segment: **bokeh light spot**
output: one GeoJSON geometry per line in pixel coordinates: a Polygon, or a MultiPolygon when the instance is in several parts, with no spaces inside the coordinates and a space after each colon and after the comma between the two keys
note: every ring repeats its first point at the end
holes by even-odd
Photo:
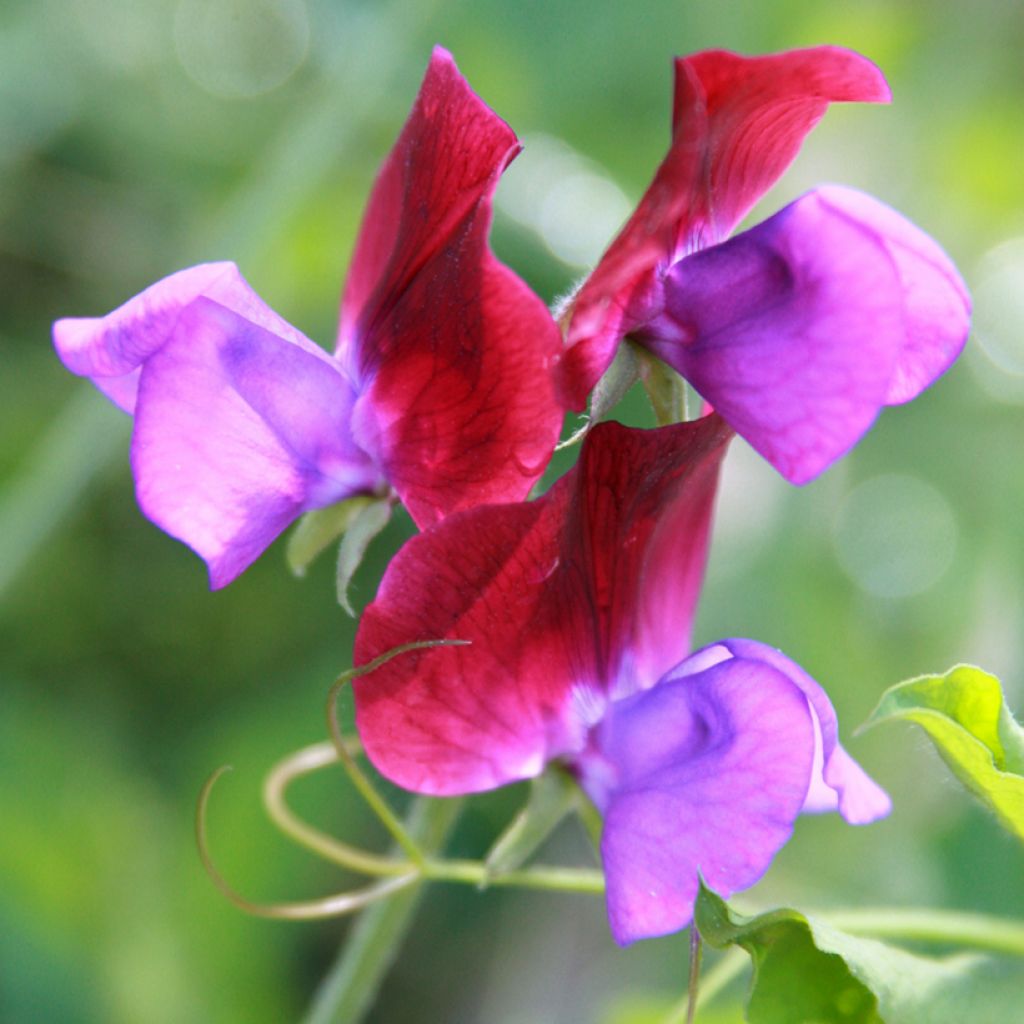
{"type": "Polygon", "coordinates": [[[177,9],[175,33],[178,58],[189,76],[208,92],[229,99],[249,98],[269,91],[283,84],[301,65],[308,51],[310,32],[308,14],[304,0],[182,0],[177,9]]]}
{"type": "Polygon", "coordinates": [[[838,560],[851,579],[866,592],[882,597],[903,598],[923,592],[938,582],[951,565],[958,533],[955,516],[947,500],[932,485],[917,477],[897,474],[885,474],[867,480],[855,487],[842,502],[835,522],[833,538],[838,560]]]}
{"type": "Polygon", "coordinates": [[[974,292],[975,305],[974,322],[975,337],[982,350],[991,362],[1002,371],[1018,376],[1024,376],[1024,237],[1018,237],[1003,243],[990,250],[982,259],[974,292]]]}
{"type": "Polygon", "coordinates": [[[598,165],[578,153],[564,141],[547,135],[537,135],[523,139],[525,153],[506,171],[495,202],[501,211],[522,226],[537,234],[551,253],[562,262],[573,268],[587,268],[594,264],[622,225],[631,208],[629,200],[619,187],[598,165]]]}

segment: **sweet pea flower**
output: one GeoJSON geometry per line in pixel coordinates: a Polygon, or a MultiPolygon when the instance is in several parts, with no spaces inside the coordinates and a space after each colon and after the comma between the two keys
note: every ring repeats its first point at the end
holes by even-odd
{"type": "Polygon", "coordinates": [[[360,665],[402,644],[427,639],[461,639],[470,645],[433,647],[397,656],[354,682],[358,732],[369,758],[388,779],[411,790],[441,796],[476,792],[539,775],[552,760],[568,766],[605,818],[601,843],[611,931],[620,944],[681,929],[691,920],[699,875],[724,896],[754,884],[789,837],[799,812],[837,809],[851,823],[867,823],[889,812],[889,800],[838,744],[835,712],[821,687],[782,653],[751,640],[724,640],[688,655],[690,630],[704,567],[719,464],[732,432],[716,413],[699,420],[647,432],[604,423],[588,434],[576,467],[536,501],[481,507],[457,514],[409,541],[392,561],[358,628],[355,659],[360,665]]]}
{"type": "Polygon", "coordinates": [[[358,495],[396,492],[421,528],[477,503],[520,500],[543,471],[557,438],[563,416],[549,376],[560,343],[557,329],[542,301],[488,247],[492,195],[500,174],[520,149],[514,133],[470,90],[447,51],[435,49],[414,107],[373,188],[344,290],[335,355],[330,356],[263,303],[232,263],[208,263],[171,274],[103,318],[61,319],[53,328],[56,350],[70,371],[88,377],[134,419],[131,458],[139,505],[152,521],[193,548],[207,563],[213,589],[236,578],[302,512],[358,495]]]}
{"type": "Polygon", "coordinates": [[[853,189],[830,186],[809,192],[761,224],[727,241],[728,235],[784,171],[831,101],[889,102],[890,92],[879,70],[860,55],[832,46],[751,58],[712,50],[677,60],[671,146],[639,206],[576,295],[569,317],[558,383],[567,405],[578,410],[627,335],[679,372],[754,448],[797,485],[815,477],[852,447],[869,428],[883,406],[911,400],[951,366],[968,334],[970,304],[965,285],[948,257],[934,241],[886,205],[853,189]]]}

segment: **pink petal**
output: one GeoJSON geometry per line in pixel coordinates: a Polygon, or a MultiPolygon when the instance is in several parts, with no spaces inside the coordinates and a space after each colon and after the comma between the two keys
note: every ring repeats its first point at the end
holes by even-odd
{"type": "Polygon", "coordinates": [[[657,431],[630,430],[611,423],[598,425],[586,439],[579,463],[542,498],[526,504],[481,507],[455,515],[407,543],[389,565],[377,597],[363,615],[356,640],[356,662],[361,665],[396,646],[417,640],[450,638],[470,641],[471,646],[438,648],[401,655],[355,683],[357,725],[369,757],[384,775],[409,789],[443,795],[482,790],[539,773],[550,759],[577,751],[612,697],[648,685],[684,654],[706,552],[708,523],[719,463],[730,433],[715,416],[657,431]]]}
{"type": "Polygon", "coordinates": [[[580,760],[581,782],[606,808],[601,848],[607,883],[607,899],[612,936],[622,944],[679,930],[690,922],[700,874],[723,897],[756,883],[789,837],[807,791],[815,743],[807,701],[787,677],[761,662],[731,659],[694,674],[671,672],[652,689],[614,705],[595,733],[593,749],[580,760]],[[605,793],[594,793],[592,777],[595,770],[612,780],[605,793]]]}
{"type": "Polygon", "coordinates": [[[146,361],[140,381],[131,456],[139,503],[145,514],[165,531],[189,544],[208,564],[212,588],[222,587],[242,572],[300,512],[374,489],[380,483],[377,470],[348,434],[353,392],[337,363],[310,342],[282,336],[209,299],[199,297],[179,311],[172,333],[146,361]]]}
{"type": "Polygon", "coordinates": [[[487,244],[493,192],[501,173],[520,148],[513,132],[469,88],[448,53],[438,48],[434,53],[415,106],[375,185],[355,252],[342,305],[338,355],[351,372],[360,395],[354,427],[361,444],[374,455],[420,527],[477,504],[518,500],[524,498],[549,461],[564,413],[555,399],[550,372],[560,346],[559,332],[543,303],[515,274],[496,260],[487,244]]]}
{"type": "Polygon", "coordinates": [[[138,383],[138,370],[172,335],[183,309],[199,297],[209,298],[255,324],[305,347],[312,344],[264,303],[231,262],[199,264],[165,277],[105,316],[96,318],[67,318],[59,320],[53,325],[53,340],[59,356],[70,372],[91,378],[97,387],[128,413],[134,412],[138,383]]]}
{"type": "MultiPolygon", "coordinates": [[[[644,340],[650,349],[685,376],[722,417],[789,480],[799,484],[814,478],[852,447],[868,429],[885,403],[902,362],[918,373],[929,359],[920,357],[927,328],[923,316],[909,322],[904,308],[908,293],[898,268],[914,269],[908,256],[900,265],[891,258],[889,246],[872,225],[864,225],[834,200],[848,196],[844,190],[812,191],[754,229],[678,262],[665,277],[665,316],[653,322],[644,340]],[[908,324],[919,328],[908,337],[908,324]]],[[[949,351],[947,328],[936,329],[940,354],[933,362],[946,363],[949,351]]]]}
{"type": "Polygon", "coordinates": [[[645,319],[656,272],[681,256],[724,238],[784,171],[832,101],[888,102],[890,93],[880,71],[861,55],[836,47],[821,47],[750,58],[723,51],[708,51],[677,60],[672,142],[668,153],[632,217],[603,256],[576,299],[557,382],[568,406],[581,410],[592,387],[610,363],[620,339],[645,319]]]}

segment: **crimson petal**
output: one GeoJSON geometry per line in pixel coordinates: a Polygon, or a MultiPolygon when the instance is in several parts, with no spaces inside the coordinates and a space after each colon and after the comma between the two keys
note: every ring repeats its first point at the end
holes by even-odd
{"type": "Polygon", "coordinates": [[[492,195],[501,173],[520,148],[513,131],[470,90],[447,51],[437,48],[410,117],[381,170],[369,202],[343,298],[338,353],[360,391],[353,427],[360,444],[374,456],[421,528],[459,509],[524,498],[549,461],[564,413],[555,398],[550,371],[560,346],[558,331],[545,305],[514,273],[495,259],[488,246],[492,195]]]}
{"type": "Polygon", "coordinates": [[[598,425],[585,440],[578,466],[535,502],[479,508],[452,516],[407,543],[388,566],[377,597],[363,615],[355,643],[359,665],[410,641],[449,638],[469,641],[471,646],[435,648],[401,655],[355,683],[357,725],[368,755],[384,775],[407,788],[440,796],[482,790],[539,773],[549,759],[576,753],[610,701],[648,686],[684,656],[707,547],[709,522],[719,463],[731,431],[715,416],[655,431],[631,430],[612,423],[598,425]]]}

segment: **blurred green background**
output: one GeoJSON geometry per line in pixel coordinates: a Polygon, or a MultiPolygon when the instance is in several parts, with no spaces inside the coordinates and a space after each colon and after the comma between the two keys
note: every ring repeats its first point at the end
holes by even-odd
{"type": "MultiPolygon", "coordinates": [[[[667,143],[672,55],[717,45],[751,53],[829,42],[858,48],[883,66],[896,96],[892,108],[834,107],[755,219],[820,181],[837,181],[872,191],[936,235],[960,265],[976,297],[976,334],[962,363],[911,407],[888,410],[855,453],[808,488],[792,490],[737,441],[730,455],[697,640],[744,634],[781,646],[828,687],[839,709],[848,747],[895,796],[891,820],[855,830],[833,818],[807,819],[746,904],[815,907],[894,903],[1024,914],[1021,852],[959,791],[918,734],[896,728],[850,739],[886,685],[971,660],[1000,675],[1016,708],[1024,708],[1022,560],[1024,351],[1024,8],[1013,0],[816,2],[493,0],[376,3],[320,0],[7,0],[0,8],[0,258],[3,397],[0,410],[0,1018],[4,1021],[255,1024],[299,1019],[348,925],[274,923],[243,916],[217,894],[199,866],[190,823],[200,783],[220,763],[237,766],[214,797],[212,848],[227,876],[252,899],[311,898],[352,881],[286,844],[261,816],[260,777],[278,757],[323,737],[322,700],[331,678],[349,663],[353,626],[335,604],[329,556],[301,581],[288,576],[280,543],[225,592],[207,593],[203,563],[139,516],[127,465],[128,420],[59,366],[48,339],[54,317],[104,313],[159,277],[195,261],[233,258],[266,301],[311,337],[332,344],[340,285],[375,169],[400,129],[435,41],[450,48],[474,87],[527,144],[500,189],[493,244],[546,299],[556,298],[592,263],[647,183],[667,143]]],[[[654,1021],[685,987],[686,936],[614,948],[599,899],[434,888],[370,1019],[378,1023],[625,1024],[654,1021]]],[[[354,841],[384,842],[338,773],[297,786],[298,808],[354,841]]],[[[454,841],[461,853],[480,853],[523,796],[515,790],[475,800],[454,841]]],[[[411,529],[402,514],[356,579],[356,600],[367,602],[388,555],[411,529]]],[[[579,856],[580,836],[568,828],[547,856],[579,856]]]]}

